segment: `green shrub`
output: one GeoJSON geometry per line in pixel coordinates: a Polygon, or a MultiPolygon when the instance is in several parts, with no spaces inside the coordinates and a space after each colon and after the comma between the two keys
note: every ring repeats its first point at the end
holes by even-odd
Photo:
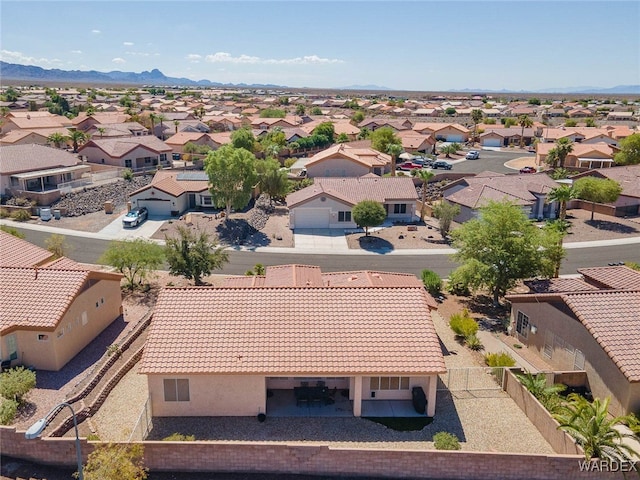
{"type": "Polygon", "coordinates": [[[20,209],[22,210],[17,210],[12,213],[11,214],[11,218],[16,221],[22,222],[27,221],[31,219],[31,215],[29,211],[20,209]]]}
{"type": "Polygon", "coordinates": [[[195,441],[195,436],[193,435],[186,435],[178,433],[174,433],[162,439],[164,441],[195,441]]]}
{"type": "Polygon", "coordinates": [[[479,351],[483,349],[484,347],[482,343],[476,334],[465,337],[465,342],[468,348],[475,351],[479,351]]]}
{"type": "Polygon", "coordinates": [[[127,168],[127,169],[124,170],[122,174],[123,179],[127,180],[128,181],[132,181],[134,177],[133,171],[132,170],[127,168]]]}
{"type": "Polygon", "coordinates": [[[638,415],[632,413],[627,416],[626,423],[628,427],[632,430],[634,434],[639,435],[640,433],[640,414],[638,415]]]}
{"type": "Polygon", "coordinates": [[[19,366],[8,370],[0,375],[0,394],[3,398],[21,403],[23,398],[29,391],[35,387],[36,383],[36,373],[21,366],[19,366]]]}
{"type": "Polygon", "coordinates": [[[459,441],[456,435],[451,433],[442,431],[437,433],[433,436],[434,441],[434,445],[437,450],[460,450],[461,448],[459,441]]]}
{"type": "Polygon", "coordinates": [[[25,235],[20,232],[15,228],[8,226],[4,225],[0,225],[0,230],[5,232],[18,238],[24,239],[25,235]]]}
{"type": "Polygon", "coordinates": [[[10,213],[8,209],[4,208],[0,208],[0,218],[6,218],[10,216],[10,213]]]}
{"type": "Polygon", "coordinates": [[[15,400],[10,400],[4,399],[0,405],[0,425],[10,425],[13,421],[17,412],[18,404],[15,400]]]}
{"type": "Polygon", "coordinates": [[[287,168],[289,168],[298,160],[295,158],[287,158],[284,162],[284,166],[287,168]]]}
{"type": "Polygon", "coordinates": [[[478,325],[474,319],[470,315],[468,309],[463,309],[463,311],[452,315],[449,323],[451,328],[458,337],[467,338],[477,335],[478,325]]]}
{"type": "Polygon", "coordinates": [[[432,296],[436,297],[440,295],[442,288],[442,281],[439,275],[431,270],[425,269],[421,273],[422,282],[427,290],[432,296]]]}
{"type": "Polygon", "coordinates": [[[90,433],[92,434],[88,434],[86,438],[87,438],[88,441],[100,441],[100,439],[99,435],[95,433],[90,433]]]}
{"type": "Polygon", "coordinates": [[[509,353],[503,352],[496,353],[487,353],[484,358],[487,365],[491,367],[512,367],[516,364],[515,360],[509,353]]]}

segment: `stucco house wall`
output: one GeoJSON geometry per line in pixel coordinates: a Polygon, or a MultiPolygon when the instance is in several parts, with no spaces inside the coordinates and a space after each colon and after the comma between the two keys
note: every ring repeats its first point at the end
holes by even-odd
{"type": "Polygon", "coordinates": [[[264,376],[250,375],[161,375],[148,375],[148,385],[151,398],[153,415],[158,417],[173,416],[252,416],[262,413],[266,413],[266,385],[264,376]],[[187,379],[189,383],[189,401],[165,401],[164,394],[164,379],[187,379]]]}
{"type": "MultiPolygon", "coordinates": [[[[160,154],[154,151],[142,146],[137,147],[127,153],[121,157],[111,157],[105,152],[99,148],[92,146],[83,147],[81,154],[85,157],[88,162],[137,169],[154,166],[153,161],[146,163],[143,159],[148,157],[156,160],[160,163],[160,154]],[[127,160],[131,160],[131,167],[127,167],[127,160]]],[[[164,154],[168,154],[172,151],[168,149],[164,154]]]]}
{"type": "Polygon", "coordinates": [[[513,304],[511,313],[512,333],[516,338],[557,370],[585,370],[593,396],[601,398],[611,397],[610,410],[613,415],[623,415],[640,408],[640,383],[630,383],[594,338],[579,321],[571,317],[549,303],[518,303],[513,304]],[[530,325],[534,325],[538,329],[535,334],[529,329],[525,336],[515,330],[518,310],[528,316],[530,325]],[[577,356],[579,363],[580,351],[584,356],[584,367],[575,364],[577,356]],[[551,356],[545,355],[545,342],[551,346],[551,356]]]}
{"type": "MultiPolygon", "coordinates": [[[[163,191],[150,187],[149,189],[130,196],[132,207],[146,206],[149,210],[150,215],[166,215],[173,211],[177,211],[179,215],[188,209],[188,194],[184,193],[176,197],[163,191]],[[158,206],[154,208],[155,201],[158,206]],[[169,213],[165,210],[169,207],[169,213]]],[[[200,195],[196,195],[197,202],[200,195]]]]}
{"type": "Polygon", "coordinates": [[[343,157],[331,157],[333,158],[328,158],[311,165],[307,165],[307,176],[311,178],[318,177],[358,177],[374,172],[367,166],[343,157]]]}

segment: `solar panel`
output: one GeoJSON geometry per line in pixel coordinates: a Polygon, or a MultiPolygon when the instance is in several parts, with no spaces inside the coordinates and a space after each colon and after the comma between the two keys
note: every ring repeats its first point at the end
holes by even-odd
{"type": "Polygon", "coordinates": [[[202,171],[190,171],[186,172],[182,172],[177,174],[176,180],[195,181],[208,181],[209,178],[206,172],[202,171]]]}

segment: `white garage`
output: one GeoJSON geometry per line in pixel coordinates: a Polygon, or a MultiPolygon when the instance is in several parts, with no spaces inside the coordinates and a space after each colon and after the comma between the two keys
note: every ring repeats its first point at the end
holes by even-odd
{"type": "Polygon", "coordinates": [[[501,139],[497,138],[487,138],[482,140],[481,144],[483,145],[481,146],[492,147],[500,147],[501,145],[501,139]]]}
{"type": "Polygon", "coordinates": [[[330,209],[326,208],[300,208],[296,210],[294,220],[295,224],[295,228],[330,228],[330,209]]]}
{"type": "Polygon", "coordinates": [[[463,136],[459,134],[448,134],[446,137],[446,141],[449,142],[455,143],[459,143],[463,142],[463,136]]]}
{"type": "Polygon", "coordinates": [[[149,210],[149,215],[154,216],[170,216],[172,209],[172,204],[170,200],[162,199],[137,199],[136,204],[131,206],[145,207],[149,210]]]}

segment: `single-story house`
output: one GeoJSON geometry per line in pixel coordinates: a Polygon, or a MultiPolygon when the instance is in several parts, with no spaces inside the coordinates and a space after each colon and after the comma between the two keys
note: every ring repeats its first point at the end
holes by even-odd
{"type": "Polygon", "coordinates": [[[591,176],[599,178],[608,178],[614,180],[620,184],[622,188],[622,192],[616,201],[611,204],[613,208],[612,214],[616,216],[634,216],[640,214],[640,165],[630,165],[626,166],[616,166],[612,168],[607,168],[591,170],[575,175],[571,177],[573,181],[586,176],[591,176]]]}
{"type": "Polygon", "coordinates": [[[506,296],[512,305],[511,318],[511,333],[532,352],[539,356],[555,369],[563,371],[580,370],[586,371],[590,390],[596,398],[611,397],[610,412],[614,415],[623,415],[640,410],[640,273],[625,266],[615,266],[578,269],[583,278],[565,278],[527,282],[530,289],[529,293],[506,296]]]}
{"type": "Polygon", "coordinates": [[[138,122],[126,122],[124,123],[102,124],[96,124],[88,128],[86,134],[91,137],[103,138],[104,137],[120,137],[141,136],[150,134],[149,130],[138,122]]]}
{"type": "Polygon", "coordinates": [[[295,387],[320,384],[331,390],[347,392],[354,417],[367,415],[367,405],[382,400],[412,400],[412,387],[422,387],[427,399],[426,416],[435,416],[437,375],[446,371],[442,352],[431,317],[433,301],[423,287],[389,274],[368,272],[334,275],[328,281],[317,267],[285,266],[267,269],[265,277],[249,280],[258,284],[208,287],[164,288],[159,295],[140,366],[140,373],[146,375],[154,416],[251,416],[269,414],[273,405],[268,398],[276,392],[287,394],[292,404],[296,404],[295,387]]]}
{"type": "MultiPolygon", "coordinates": [[[[614,158],[619,149],[608,143],[601,142],[597,143],[574,143],[572,152],[567,155],[564,164],[565,168],[575,167],[592,168],[597,168],[610,167],[614,166],[614,158]]],[[[547,156],[550,150],[555,148],[555,144],[545,143],[539,143],[536,147],[536,165],[545,165],[547,156]]]]}
{"type": "Polygon", "coordinates": [[[210,127],[205,123],[199,120],[176,120],[174,121],[164,120],[154,125],[153,133],[156,137],[164,140],[171,136],[182,132],[201,133],[206,133],[210,132],[210,127]],[[178,122],[176,126],[175,122],[178,122]]]}
{"type": "Polygon", "coordinates": [[[361,129],[366,128],[371,131],[374,131],[378,129],[383,127],[387,127],[391,128],[397,132],[410,129],[412,128],[412,124],[410,120],[406,119],[401,119],[395,120],[380,118],[372,118],[370,119],[366,119],[359,123],[358,126],[361,129]]]}
{"type": "Polygon", "coordinates": [[[301,123],[298,118],[289,116],[284,118],[255,118],[251,119],[250,125],[252,129],[267,130],[276,127],[288,128],[297,127],[301,123]]]}
{"type": "Polygon", "coordinates": [[[31,131],[43,129],[57,129],[68,128],[72,126],[71,121],[65,116],[49,114],[48,112],[41,112],[48,115],[38,115],[39,112],[28,112],[23,115],[12,115],[5,118],[3,123],[0,127],[0,132],[4,135],[15,130],[27,130],[31,131]]]}
{"type": "Polygon", "coordinates": [[[126,113],[115,111],[113,112],[96,112],[89,115],[83,112],[71,120],[73,127],[77,129],[85,132],[89,131],[93,127],[105,124],[119,124],[128,122],[129,117],[126,113]]]}
{"type": "Polygon", "coordinates": [[[387,214],[387,218],[402,221],[411,221],[415,216],[417,193],[412,179],[408,177],[378,177],[371,174],[361,177],[331,178],[318,177],[314,179],[314,184],[310,186],[288,195],[286,199],[289,210],[289,225],[291,229],[302,228],[356,228],[357,226],[352,217],[352,209],[358,203],[364,200],[373,200],[383,205],[387,214]]]}
{"type": "MultiPolygon", "coordinates": [[[[11,145],[23,145],[34,144],[54,146],[48,139],[53,133],[58,133],[65,137],[67,137],[70,133],[69,129],[62,127],[56,128],[47,128],[32,130],[23,130],[21,129],[13,130],[0,138],[0,146],[11,145]]],[[[64,145],[68,144],[70,142],[64,142],[64,145]]]]}
{"type": "Polygon", "coordinates": [[[36,144],[27,145],[0,146],[0,194],[10,196],[22,196],[32,198],[40,205],[49,205],[60,197],[60,184],[79,179],[90,172],[90,166],[82,163],[77,155],[64,150],[36,144]]]}
{"type": "Polygon", "coordinates": [[[433,136],[438,141],[452,142],[461,143],[469,140],[470,130],[463,126],[455,123],[424,123],[420,122],[413,125],[413,130],[420,133],[433,136]]]}
{"type": "Polygon", "coordinates": [[[435,138],[431,135],[426,135],[418,133],[412,130],[405,130],[397,133],[397,135],[400,139],[403,147],[406,152],[415,153],[419,152],[428,153],[432,153],[436,143],[435,138]]]}
{"type": "Polygon", "coordinates": [[[222,146],[212,138],[210,134],[197,132],[179,132],[165,140],[166,144],[171,147],[174,153],[180,153],[184,152],[185,144],[190,143],[201,146],[204,145],[208,146],[215,150],[222,146]]]}
{"type": "Polygon", "coordinates": [[[50,252],[18,238],[0,231],[0,353],[0,358],[12,366],[24,365],[43,370],[58,371],[118,317],[122,314],[120,282],[123,275],[85,268],[65,257],[55,260],[50,252]]]}
{"type": "Polygon", "coordinates": [[[209,189],[209,179],[206,172],[194,170],[186,171],[164,170],[158,170],[154,176],[151,183],[131,193],[129,199],[133,207],[147,207],[149,215],[164,216],[177,216],[190,209],[213,208],[212,198],[209,189]]]}
{"type": "Polygon", "coordinates": [[[318,177],[359,177],[369,173],[380,175],[390,172],[391,166],[391,156],[385,153],[379,152],[371,148],[359,148],[353,147],[347,144],[336,144],[314,155],[306,164],[307,172],[307,176],[311,178],[318,177]]]}
{"type": "Polygon", "coordinates": [[[443,189],[443,196],[447,201],[459,205],[461,210],[459,215],[455,218],[455,222],[463,222],[477,217],[480,208],[490,201],[498,201],[509,200],[522,207],[528,217],[533,219],[548,218],[556,218],[557,202],[547,203],[546,198],[550,190],[559,185],[546,174],[503,174],[491,172],[483,172],[473,176],[464,177],[449,184],[443,189]]]}
{"type": "Polygon", "coordinates": [[[151,134],[145,136],[113,138],[104,138],[94,137],[79,148],[78,153],[89,162],[127,168],[135,170],[151,169],[159,165],[170,166],[170,160],[169,156],[172,152],[172,148],[151,134]]]}
{"type": "Polygon", "coordinates": [[[522,128],[514,127],[510,128],[506,128],[486,129],[479,137],[480,142],[483,147],[499,147],[513,145],[519,145],[522,137],[524,145],[531,145],[536,136],[536,129],[532,128],[525,128],[523,133],[522,128]]]}

